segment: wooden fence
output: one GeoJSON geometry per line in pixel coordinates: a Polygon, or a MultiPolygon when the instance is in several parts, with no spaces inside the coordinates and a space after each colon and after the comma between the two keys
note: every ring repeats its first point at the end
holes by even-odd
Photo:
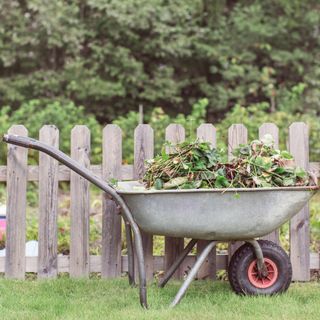
{"type": "MultiPolygon", "coordinates": [[[[81,177],[45,154],[40,154],[38,166],[27,166],[27,150],[18,146],[8,145],[7,166],[0,166],[0,181],[7,181],[7,221],[6,256],[0,258],[0,272],[5,272],[5,277],[23,279],[26,272],[36,272],[39,278],[55,278],[59,272],[69,272],[71,277],[88,277],[90,272],[101,272],[103,278],[117,277],[127,270],[127,256],[121,256],[121,220],[114,203],[102,195],[103,200],[102,233],[102,256],[89,256],[89,216],[90,204],[89,183],[81,177]],[[25,257],[26,219],[26,193],[28,181],[39,181],[39,257],[25,257]],[[69,256],[57,255],[58,181],[70,181],[71,205],[71,239],[69,256]]],[[[117,125],[107,125],[103,131],[103,160],[101,165],[90,165],[90,132],[86,126],[75,126],[71,133],[71,157],[92,170],[97,175],[107,179],[112,177],[121,180],[137,179],[144,174],[144,160],[154,156],[154,139],[153,130],[149,125],[141,124],[134,131],[134,165],[122,165],[122,132],[117,125]]],[[[310,277],[310,269],[319,269],[319,253],[309,253],[310,234],[308,205],[290,221],[290,254],[293,267],[293,280],[308,281],[310,277]]],[[[167,269],[184,246],[184,239],[165,237],[165,256],[153,256],[153,236],[143,233],[143,240],[148,279],[152,278],[153,272],[167,269]]],[[[288,148],[294,156],[297,164],[313,171],[318,177],[320,163],[309,163],[308,136],[307,126],[303,123],[293,123],[289,128],[288,148]]],[[[217,254],[213,251],[199,273],[200,278],[215,278],[216,270],[227,269],[228,254],[217,254]]],[[[228,130],[228,142],[229,156],[234,147],[247,141],[247,129],[241,124],[234,124],[228,130]]],[[[59,132],[55,126],[47,125],[39,131],[39,140],[59,148],[59,132]]],[[[202,124],[197,130],[197,137],[216,146],[216,128],[211,124],[202,124]]],[[[175,143],[185,140],[185,130],[181,125],[171,124],[166,129],[165,139],[175,143]]],[[[278,129],[274,124],[266,123],[259,128],[259,136],[270,133],[278,145],[278,129]]],[[[181,278],[183,274],[195,261],[197,255],[190,255],[176,274],[176,278],[181,278]]],[[[9,133],[27,136],[27,129],[23,126],[17,125],[10,128],[9,133]]],[[[266,237],[279,242],[278,230],[266,237]]],[[[196,252],[203,250],[206,241],[199,241],[196,252]]],[[[235,249],[232,245],[229,252],[235,249]]]]}

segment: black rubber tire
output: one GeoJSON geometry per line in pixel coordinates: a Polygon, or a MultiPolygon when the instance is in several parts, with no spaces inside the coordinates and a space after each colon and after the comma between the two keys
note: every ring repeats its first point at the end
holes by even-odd
{"type": "Polygon", "coordinates": [[[267,288],[259,288],[255,286],[249,281],[248,272],[249,266],[256,258],[252,245],[247,243],[238,248],[232,257],[228,269],[228,275],[230,284],[232,288],[237,294],[254,295],[270,295],[285,292],[290,285],[292,278],[292,269],[289,257],[281,247],[271,241],[265,240],[259,240],[259,241],[264,257],[270,259],[276,264],[278,271],[278,275],[277,279],[273,285],[267,288]]]}

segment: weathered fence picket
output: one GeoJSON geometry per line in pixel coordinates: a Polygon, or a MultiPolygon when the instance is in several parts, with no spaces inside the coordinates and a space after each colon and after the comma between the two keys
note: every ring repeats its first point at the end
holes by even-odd
{"type": "MultiPolygon", "coordinates": [[[[248,137],[247,128],[242,124],[234,124],[232,125],[231,125],[228,131],[228,159],[232,159],[233,155],[232,154],[233,150],[239,146],[241,144],[246,144],[247,142],[248,137]]],[[[232,256],[235,251],[239,248],[242,243],[242,242],[238,241],[229,244],[229,258],[232,256]]]]}
{"type": "MultiPolygon", "coordinates": [[[[103,203],[102,226],[102,277],[109,278],[117,277],[121,275],[121,217],[118,213],[117,206],[113,200],[109,199],[107,195],[103,192],[102,199],[103,203]]],[[[118,126],[110,124],[105,127],[103,131],[103,155],[102,176],[105,181],[112,179],[110,178],[121,180],[122,151],[122,131],[118,126]]]]}
{"type": "MultiPolygon", "coordinates": [[[[89,182],[74,172],[71,172],[70,183],[70,190],[71,198],[70,202],[71,214],[70,255],[70,277],[89,277],[89,221],[90,203],[89,182]]],[[[90,166],[90,130],[85,126],[81,125],[74,127],[71,133],[71,157],[87,168],[90,166]]]]}
{"type": "MultiPolygon", "coordinates": [[[[165,271],[171,266],[178,256],[183,250],[184,246],[184,239],[180,238],[170,237],[165,237],[165,271]]],[[[181,125],[177,124],[170,124],[166,129],[165,137],[167,141],[173,144],[173,145],[177,143],[181,142],[185,140],[185,129],[181,125]]],[[[173,277],[180,280],[183,276],[183,263],[175,273],[173,277]]],[[[173,152],[174,149],[171,147],[167,147],[167,153],[173,152]]]]}
{"type": "MultiPolygon", "coordinates": [[[[271,123],[265,123],[261,125],[259,129],[259,138],[262,139],[266,134],[270,134],[273,138],[275,147],[278,148],[279,146],[279,131],[278,127],[275,124],[271,123]]],[[[272,232],[264,237],[265,240],[269,240],[279,244],[279,230],[277,229],[272,232]]]]}
{"type": "MultiPolygon", "coordinates": [[[[8,278],[24,279],[25,275],[25,249],[26,227],[26,199],[27,177],[27,159],[28,149],[10,145],[8,146],[7,165],[7,213],[6,238],[5,276],[8,278]]],[[[28,135],[27,129],[21,125],[15,125],[9,129],[8,133],[24,136],[28,135]]]]}
{"type": "MultiPolygon", "coordinates": [[[[310,281],[310,253],[309,249],[310,241],[309,214],[309,208],[307,204],[300,212],[291,219],[290,224],[290,255],[293,271],[293,280],[300,281],[310,281]]],[[[306,124],[302,123],[293,123],[289,128],[289,150],[292,154],[295,160],[296,165],[308,170],[309,162],[309,151],[308,128],[306,124]]]]}
{"type": "MultiPolygon", "coordinates": [[[[27,150],[18,146],[8,145],[7,166],[0,166],[0,181],[7,181],[7,208],[6,257],[0,257],[0,272],[5,272],[5,277],[23,279],[26,272],[37,272],[39,278],[55,278],[59,272],[69,272],[71,277],[88,277],[90,272],[101,272],[102,277],[110,278],[117,277],[128,270],[127,256],[121,256],[122,235],[121,228],[121,217],[114,202],[103,194],[102,201],[102,217],[101,256],[89,256],[89,224],[90,202],[89,183],[75,173],[43,153],[39,157],[39,166],[27,165],[27,150]],[[39,257],[25,257],[26,225],[26,197],[27,181],[39,181],[39,257]],[[70,256],[58,255],[57,248],[58,186],[58,181],[70,181],[71,209],[71,227],[70,256]]],[[[71,157],[88,168],[105,180],[115,179],[120,180],[140,179],[144,173],[144,161],[154,156],[154,131],[149,125],[141,124],[135,129],[134,146],[134,165],[122,164],[122,131],[117,125],[108,125],[103,129],[102,164],[90,165],[90,132],[86,126],[76,126],[71,133],[71,157]]],[[[310,234],[308,205],[290,221],[290,255],[293,267],[293,280],[308,281],[310,277],[310,269],[320,269],[319,253],[309,253],[310,234]]],[[[153,256],[153,235],[142,233],[148,279],[150,280],[155,272],[167,270],[183,249],[185,239],[179,238],[165,237],[165,256],[153,256]]],[[[289,137],[288,148],[295,158],[296,164],[302,167],[311,169],[315,175],[320,176],[320,162],[309,163],[308,128],[304,123],[293,123],[289,129],[289,137]]],[[[198,278],[215,278],[217,270],[226,269],[228,264],[228,255],[217,253],[214,249],[198,273],[198,278]]],[[[233,149],[240,144],[247,142],[247,130],[241,123],[230,127],[228,133],[228,153],[230,158],[233,149]]],[[[40,130],[40,140],[55,147],[59,148],[59,130],[53,126],[47,125],[40,130]]],[[[165,139],[174,144],[185,140],[185,130],[180,124],[170,124],[166,130],[165,139]]],[[[211,124],[202,124],[197,130],[197,137],[202,141],[207,141],[216,146],[216,128],[211,124]]],[[[199,241],[196,255],[190,255],[177,271],[174,277],[182,279],[183,275],[194,263],[207,241],[199,241]]],[[[279,143],[279,130],[273,123],[265,123],[259,129],[259,138],[268,133],[274,137],[276,148],[279,143]]],[[[9,129],[9,134],[28,135],[24,126],[14,126],[9,129]]],[[[263,238],[279,242],[279,231],[277,230],[263,238]]],[[[229,257],[240,242],[230,246],[229,257]]],[[[167,147],[167,152],[172,152],[174,148],[167,147]]]]}
{"type": "MultiPolygon", "coordinates": [[[[154,158],[154,136],[153,129],[149,125],[145,124],[139,124],[135,130],[134,135],[134,179],[137,180],[143,177],[145,170],[145,160],[154,158]]],[[[144,250],[146,271],[147,279],[150,280],[153,278],[153,236],[142,231],[141,233],[142,237],[142,241],[144,250]]],[[[136,271],[139,268],[135,268],[136,271]]]]}
{"type": "MultiPolygon", "coordinates": [[[[214,247],[209,255],[207,259],[202,266],[198,273],[198,279],[216,279],[216,247],[214,247]]],[[[200,141],[209,142],[212,148],[216,148],[216,128],[211,124],[206,123],[201,125],[197,129],[197,137],[200,141]]],[[[204,240],[199,240],[197,244],[197,255],[199,255],[204,249],[209,242],[204,240]]]]}
{"type": "MultiPolygon", "coordinates": [[[[57,259],[57,229],[58,207],[58,161],[49,156],[44,153],[40,153],[39,156],[39,229],[38,227],[39,237],[38,276],[40,278],[55,278],[58,272],[57,259]]],[[[54,147],[59,148],[59,130],[54,126],[45,125],[39,132],[39,140],[54,147]]]]}

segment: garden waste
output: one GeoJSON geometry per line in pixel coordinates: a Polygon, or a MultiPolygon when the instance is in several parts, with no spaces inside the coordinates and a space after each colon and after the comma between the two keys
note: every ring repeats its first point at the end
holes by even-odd
{"type": "Polygon", "coordinates": [[[146,162],[146,171],[143,178],[143,182],[147,189],[189,189],[212,188],[257,188],[307,186],[315,183],[312,175],[302,168],[296,166],[292,155],[287,151],[281,151],[275,148],[273,139],[271,135],[266,135],[260,140],[253,140],[250,144],[241,145],[233,150],[232,159],[224,162],[222,153],[216,149],[211,147],[209,143],[197,140],[193,142],[185,142],[169,147],[174,151],[168,154],[163,150],[162,154],[146,162]]]}

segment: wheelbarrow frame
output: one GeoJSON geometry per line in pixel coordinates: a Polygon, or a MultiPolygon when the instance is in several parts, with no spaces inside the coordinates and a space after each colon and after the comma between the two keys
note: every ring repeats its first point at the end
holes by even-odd
{"type": "Polygon", "coordinates": [[[7,134],[2,137],[4,142],[22,147],[41,151],[54,158],[69,168],[101,189],[115,201],[121,210],[121,214],[125,222],[128,247],[128,272],[129,282],[132,286],[134,283],[134,254],[133,245],[137,259],[139,279],[139,289],[140,303],[142,307],[147,308],[146,281],[146,275],[144,261],[144,257],[141,233],[139,228],[133,218],[130,210],[122,198],[111,185],[101,179],[92,173],[91,171],[84,167],[61,151],[53,147],[32,138],[15,135],[7,135],[7,134]],[[134,236],[134,242],[132,238],[132,231],[134,236]]]}
{"type": "MultiPolygon", "coordinates": [[[[135,221],[129,208],[122,197],[112,185],[93,174],[91,171],[84,167],[61,151],[53,147],[34,139],[27,137],[6,134],[2,137],[4,142],[26,148],[34,149],[43,152],[57,160],[104,191],[106,195],[113,199],[117,204],[121,214],[125,222],[126,234],[128,250],[128,278],[131,285],[135,285],[134,274],[134,255],[136,255],[139,279],[139,291],[140,303],[143,308],[148,308],[147,299],[146,274],[141,232],[139,227],[135,221]]],[[[196,263],[190,271],[188,275],[171,304],[172,307],[179,303],[192,281],[196,276],[201,266],[218,241],[209,241],[207,245],[198,257],[196,263]]],[[[177,258],[160,282],[158,287],[164,287],[169,280],[188,254],[199,240],[192,239],[177,258]]],[[[262,250],[257,240],[253,239],[248,239],[243,240],[251,244],[257,259],[257,263],[258,271],[263,273],[265,268],[262,250]]]]}

